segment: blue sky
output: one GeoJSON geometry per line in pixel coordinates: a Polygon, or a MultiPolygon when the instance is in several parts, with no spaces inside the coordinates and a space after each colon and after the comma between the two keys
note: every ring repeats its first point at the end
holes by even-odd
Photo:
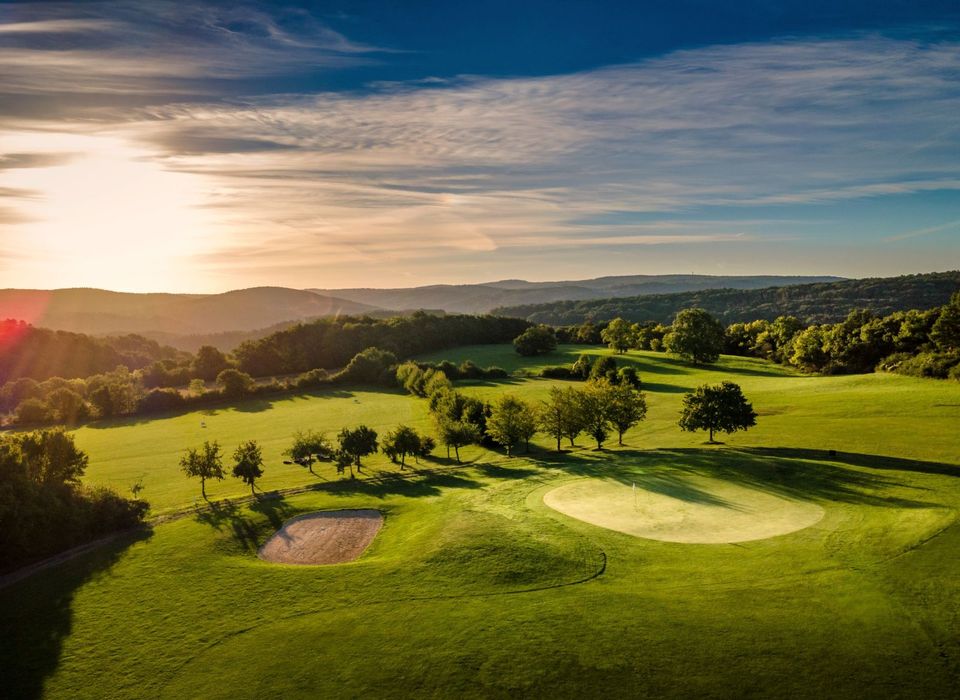
{"type": "Polygon", "coordinates": [[[955,2],[328,2],[294,3],[54,2],[0,3],[0,270],[6,287],[94,286],[130,290],[211,291],[264,284],[300,287],[395,286],[517,278],[540,280],[638,273],[885,275],[960,268],[960,6],[955,2]]]}

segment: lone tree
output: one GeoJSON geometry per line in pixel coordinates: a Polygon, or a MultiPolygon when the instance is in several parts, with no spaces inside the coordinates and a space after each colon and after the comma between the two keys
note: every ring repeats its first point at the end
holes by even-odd
{"type": "Polygon", "coordinates": [[[634,345],[634,334],[632,325],[628,322],[621,318],[616,318],[609,322],[607,326],[601,333],[601,339],[613,350],[619,354],[624,354],[634,345]]]}
{"type": "Polygon", "coordinates": [[[209,500],[205,492],[205,482],[209,479],[223,480],[225,475],[223,468],[220,447],[217,441],[212,442],[206,441],[202,447],[196,449],[192,448],[180,459],[180,466],[185,475],[192,478],[199,478],[201,482],[201,493],[204,500],[209,500]]]}
{"type": "Polygon", "coordinates": [[[556,439],[557,451],[561,452],[561,439],[567,437],[573,447],[575,438],[583,431],[583,419],[577,399],[577,391],[571,387],[564,388],[554,387],[550,389],[549,400],[542,403],[538,416],[540,430],[556,439]]]}
{"type": "Polygon", "coordinates": [[[513,341],[516,352],[523,356],[532,356],[550,353],[556,348],[557,342],[556,336],[552,328],[544,324],[531,327],[526,330],[513,341]]]}
{"type": "Polygon", "coordinates": [[[685,431],[709,430],[709,443],[714,443],[714,432],[718,431],[730,434],[739,430],[745,430],[755,425],[757,415],[743,394],[740,385],[726,381],[714,386],[706,385],[699,386],[695,391],[684,396],[679,427],[685,431]]]}
{"type": "Polygon", "coordinates": [[[233,455],[235,464],[232,471],[233,476],[239,478],[251,487],[251,494],[256,498],[255,487],[255,481],[263,475],[263,460],[260,446],[254,441],[247,441],[238,446],[233,455]]]}
{"type": "Polygon", "coordinates": [[[422,439],[414,429],[403,425],[401,425],[384,436],[381,449],[394,462],[399,461],[401,469],[405,469],[405,459],[407,455],[416,455],[422,444],[422,439]]]}
{"type": "Polygon", "coordinates": [[[520,442],[524,442],[526,446],[526,451],[529,452],[529,442],[537,430],[537,422],[535,412],[529,404],[511,395],[504,395],[493,405],[492,414],[487,421],[487,431],[492,440],[505,448],[508,456],[512,455],[513,448],[520,442]]]}
{"type": "Polygon", "coordinates": [[[624,381],[609,388],[608,418],[618,433],[618,444],[622,446],[624,433],[632,427],[636,425],[646,417],[647,407],[644,393],[636,389],[628,382],[624,381]]]}
{"type": "Polygon", "coordinates": [[[670,331],[664,338],[663,342],[666,350],[696,364],[709,364],[717,361],[724,346],[724,327],[702,308],[680,310],[676,317],[670,331]]]}
{"type": "Polygon", "coordinates": [[[283,453],[295,463],[307,468],[311,474],[317,475],[313,471],[313,465],[316,461],[324,459],[331,459],[335,452],[324,435],[313,431],[302,432],[298,431],[294,436],[294,441],[291,447],[283,453]]]}
{"type": "Polygon", "coordinates": [[[363,424],[354,429],[343,428],[338,435],[339,448],[338,452],[348,456],[352,459],[352,464],[356,466],[357,470],[361,472],[361,457],[376,453],[378,447],[377,432],[363,424]]]}

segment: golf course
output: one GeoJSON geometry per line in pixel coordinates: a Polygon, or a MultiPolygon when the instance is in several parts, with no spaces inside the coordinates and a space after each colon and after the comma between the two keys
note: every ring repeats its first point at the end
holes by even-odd
{"type": "Polygon", "coordinates": [[[488,402],[508,393],[535,405],[571,381],[537,377],[543,367],[571,363],[581,354],[608,355],[638,371],[648,408],[646,419],[598,451],[586,434],[562,451],[543,433],[512,455],[475,445],[460,448],[460,464],[442,448],[401,468],[382,454],[367,456],[354,480],[323,460],[308,469],[284,459],[296,431],[314,430],[332,436],[343,427],[364,424],[382,434],[402,423],[427,434],[433,430],[427,400],[396,389],[348,386],[256,398],[197,411],[97,421],[71,431],[78,446],[90,456],[84,482],[128,492],[137,483],[151,506],[151,527],[120,535],[0,588],[4,696],[26,698],[569,697],[826,697],[955,698],[960,682],[960,383],[882,373],[838,376],[806,375],[766,361],[725,355],[713,366],[694,366],[658,352],[563,345],[547,356],[519,357],[510,345],[480,345],[438,352],[418,359],[503,367],[508,378],[457,381],[456,390],[488,402]],[[707,444],[707,434],[683,432],[677,426],[683,396],[701,384],[737,382],[757,413],[756,426],[707,444]],[[206,440],[217,440],[228,454],[245,439],[259,441],[265,464],[256,499],[238,479],[207,482],[208,505],[178,465],[183,453],[206,440]],[[304,554],[297,539],[319,532],[338,538],[304,554]]]}

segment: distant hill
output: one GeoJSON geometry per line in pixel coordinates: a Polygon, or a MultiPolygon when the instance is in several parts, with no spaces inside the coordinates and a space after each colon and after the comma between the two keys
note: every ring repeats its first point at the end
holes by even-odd
{"type": "Polygon", "coordinates": [[[11,318],[26,321],[36,326],[92,334],[145,333],[184,335],[256,330],[284,322],[340,315],[361,315],[378,311],[374,306],[306,291],[277,287],[260,287],[209,295],[185,294],[134,294],[91,289],[25,290],[0,290],[0,319],[11,318]]]}
{"type": "Polygon", "coordinates": [[[437,285],[409,288],[382,289],[366,288],[344,289],[310,289],[315,292],[386,309],[441,309],[453,313],[487,313],[496,308],[569,300],[576,301],[725,288],[736,289],[753,289],[806,283],[836,281],[842,279],[837,277],[786,276],[638,275],[604,277],[577,281],[531,282],[520,280],[507,280],[471,285],[437,285]]]}
{"type": "Polygon", "coordinates": [[[633,321],[670,322],[679,310],[692,307],[702,307],[726,324],[761,319],[771,320],[780,315],[794,315],[809,323],[840,322],[853,308],[867,308],[881,315],[913,308],[928,308],[945,304],[953,293],[960,288],[960,270],[886,278],[875,278],[795,285],[777,286],[760,289],[714,289],[689,292],[509,306],[495,309],[494,313],[555,325],[577,324],[589,320],[600,321],[620,317],[633,321]]]}

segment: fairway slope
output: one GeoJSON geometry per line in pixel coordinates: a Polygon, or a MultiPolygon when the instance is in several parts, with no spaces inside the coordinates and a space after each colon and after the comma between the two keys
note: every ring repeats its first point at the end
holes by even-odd
{"type": "Polygon", "coordinates": [[[544,495],[544,502],[555,510],[591,524],[643,538],[670,542],[707,544],[734,543],[765,539],[811,527],[823,518],[825,510],[815,503],[790,499],[710,477],[685,475],[652,482],[659,488],[647,488],[610,479],[582,479],[557,487],[544,495]]]}
{"type": "Polygon", "coordinates": [[[258,556],[263,560],[277,563],[307,565],[333,564],[349,562],[358,558],[373,540],[383,524],[383,516],[378,510],[341,510],[309,513],[289,520],[259,549],[258,556]]]}

